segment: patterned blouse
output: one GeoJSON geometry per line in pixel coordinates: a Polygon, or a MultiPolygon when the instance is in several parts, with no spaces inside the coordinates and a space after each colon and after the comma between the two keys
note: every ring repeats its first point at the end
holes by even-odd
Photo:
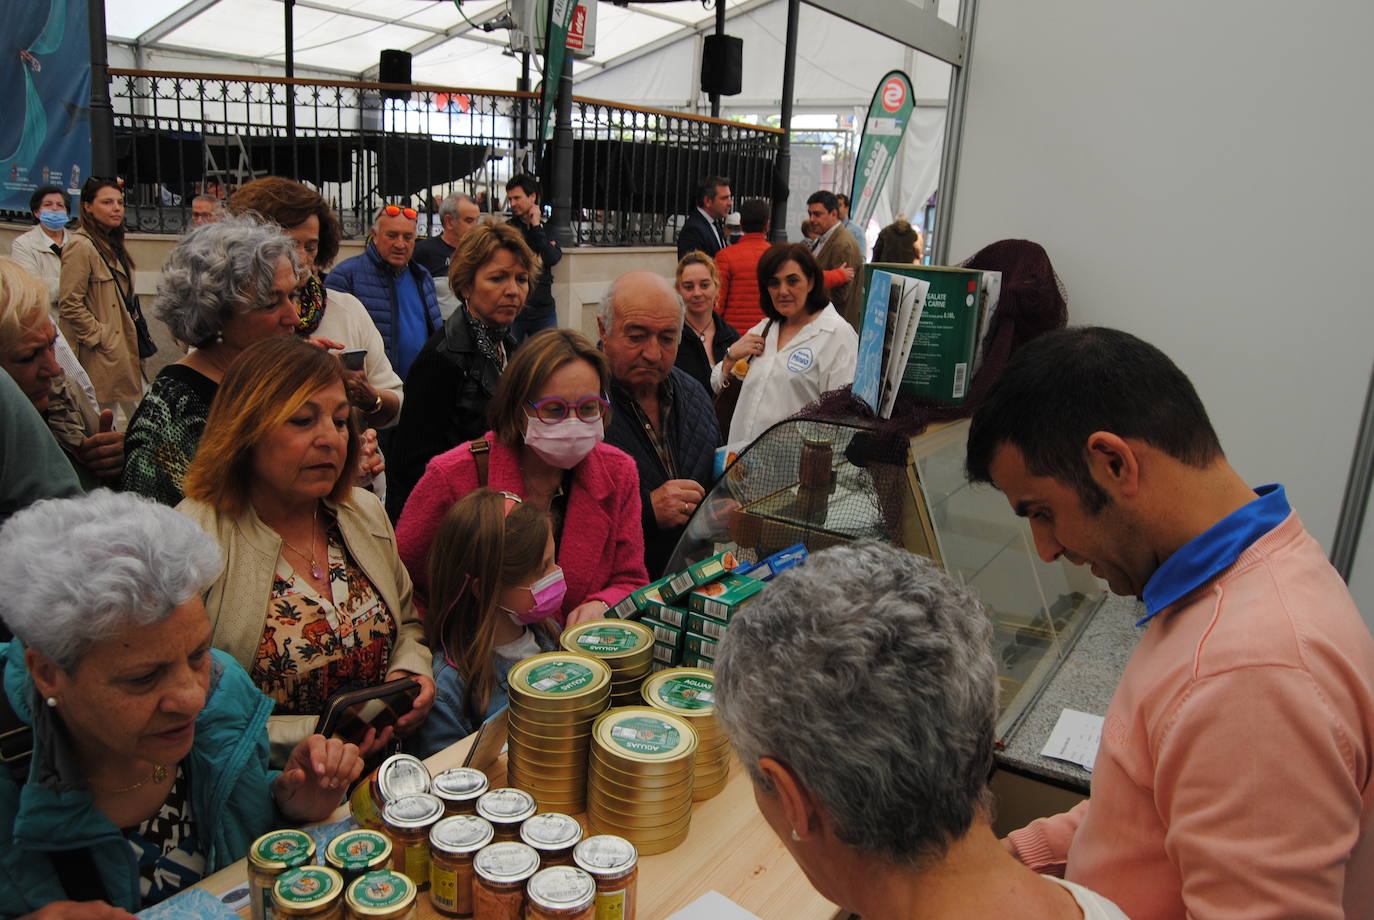
{"type": "Polygon", "coordinates": [[[277,701],[276,715],[317,715],[323,711],[325,702],[334,694],[384,681],[398,633],[396,619],[366,575],[347,552],[336,523],[327,529],[329,551],[328,570],[331,597],[325,598],[279,554],[259,649],[250,674],[260,691],[277,701]]]}
{"type": "Polygon", "coordinates": [[[205,851],[198,839],[196,823],[192,812],[189,775],[178,762],[174,780],[165,801],[157,813],[138,826],[124,831],[125,838],[133,850],[137,861],[142,905],[146,907],[156,904],[194,884],[204,877],[207,863],[205,851]]]}
{"type": "Polygon", "coordinates": [[[197,449],[207,421],[210,405],[218,386],[213,380],[190,368],[175,364],[166,367],[157,375],[129,424],[125,442],[125,466],[120,486],[121,490],[134,492],[173,507],[182,500],[182,482],[197,449]]]}

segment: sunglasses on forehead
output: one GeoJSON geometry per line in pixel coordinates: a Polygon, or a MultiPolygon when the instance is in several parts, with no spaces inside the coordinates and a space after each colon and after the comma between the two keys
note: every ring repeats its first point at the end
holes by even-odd
{"type": "Polygon", "coordinates": [[[387,216],[394,217],[400,215],[412,220],[417,219],[418,213],[415,209],[408,207],[391,204],[386,204],[381,211],[387,216]]]}

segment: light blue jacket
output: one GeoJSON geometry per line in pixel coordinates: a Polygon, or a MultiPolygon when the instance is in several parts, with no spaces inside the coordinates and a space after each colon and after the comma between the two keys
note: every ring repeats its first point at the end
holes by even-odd
{"type": "MultiPolygon", "coordinates": [[[[37,703],[37,694],[24,663],[22,644],[16,640],[0,646],[4,691],[19,717],[34,728],[34,750],[27,782],[19,789],[6,770],[0,770],[0,916],[8,918],[31,912],[55,900],[67,900],[48,852],[89,847],[110,904],[133,912],[141,908],[136,857],[119,830],[95,807],[91,791],[81,778],[75,755],[53,711],[37,703]]],[[[214,649],[209,696],[197,721],[194,745],[186,761],[198,836],[207,849],[207,872],[214,872],[245,856],[253,840],[274,827],[275,806],[270,787],[278,772],[269,770],[266,721],[274,703],[258,691],[242,668],[229,656],[214,649]]]]}

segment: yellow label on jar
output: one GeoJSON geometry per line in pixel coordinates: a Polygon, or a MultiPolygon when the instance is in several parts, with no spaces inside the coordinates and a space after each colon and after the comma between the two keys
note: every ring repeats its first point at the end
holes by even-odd
{"type": "Polygon", "coordinates": [[[625,920],[633,916],[629,888],[616,891],[598,891],[595,902],[595,920],[625,920]]]}
{"type": "Polygon", "coordinates": [[[351,813],[360,826],[375,829],[381,829],[383,825],[382,817],[371,796],[369,781],[365,780],[357,785],[350,797],[349,801],[351,813]]]}
{"type": "Polygon", "coordinates": [[[419,843],[409,844],[404,847],[404,854],[403,873],[407,876],[420,888],[429,883],[430,859],[430,850],[428,840],[419,843]]]}
{"type": "Polygon", "coordinates": [[[431,864],[430,873],[430,897],[432,902],[436,907],[453,911],[457,911],[457,873],[452,870],[431,864]]]}

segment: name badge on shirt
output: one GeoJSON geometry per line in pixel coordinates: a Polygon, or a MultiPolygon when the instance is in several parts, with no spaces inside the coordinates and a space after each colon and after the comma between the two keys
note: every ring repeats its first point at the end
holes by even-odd
{"type": "Polygon", "coordinates": [[[805,371],[814,363],[814,354],[811,348],[807,347],[803,347],[792,352],[789,356],[787,362],[787,366],[789,370],[795,373],[800,373],[805,371]]]}

